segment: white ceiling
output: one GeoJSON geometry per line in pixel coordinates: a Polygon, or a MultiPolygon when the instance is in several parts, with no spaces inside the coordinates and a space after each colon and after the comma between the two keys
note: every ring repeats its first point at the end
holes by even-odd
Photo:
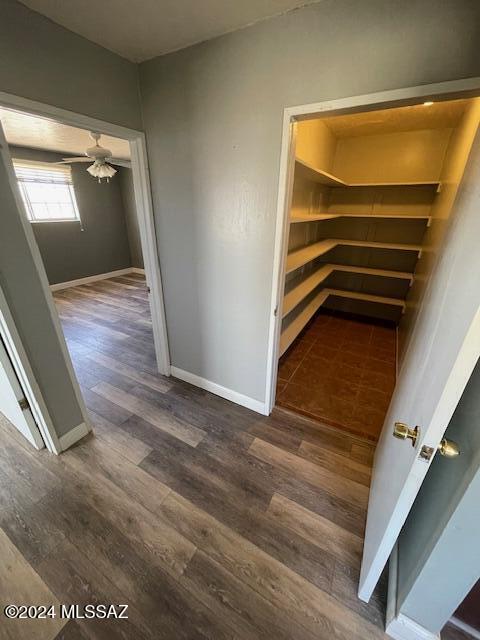
{"type": "Polygon", "coordinates": [[[263,19],[274,16],[320,0],[100,0],[19,0],[26,6],[48,17],[55,22],[84,37],[134,62],[140,62],[241,28],[263,19]]]}
{"type": "MultiPolygon", "coordinates": [[[[67,155],[84,155],[85,150],[94,144],[88,131],[58,123],[51,120],[45,119],[19,112],[0,108],[0,121],[4,130],[8,144],[63,153],[67,155]]],[[[100,141],[101,145],[111,150],[114,157],[124,159],[130,159],[129,143],[125,140],[102,135],[100,141]]]]}

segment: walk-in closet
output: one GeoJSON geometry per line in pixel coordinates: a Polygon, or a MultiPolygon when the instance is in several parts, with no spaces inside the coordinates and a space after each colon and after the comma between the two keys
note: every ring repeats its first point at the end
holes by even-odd
{"type": "Polygon", "coordinates": [[[479,99],[421,104],[375,111],[306,119],[294,124],[295,164],[289,223],[276,402],[280,406],[374,441],[378,439],[395,385],[396,375],[408,348],[413,320],[427,285],[432,263],[437,259],[436,248],[445,229],[480,117],[479,99]]]}

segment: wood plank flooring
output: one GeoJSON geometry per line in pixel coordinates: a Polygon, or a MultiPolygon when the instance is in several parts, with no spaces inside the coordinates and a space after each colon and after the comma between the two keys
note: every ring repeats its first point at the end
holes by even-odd
{"type": "Polygon", "coordinates": [[[155,360],[145,284],[142,276],[130,275],[57,292],[55,298],[70,351],[95,432],[60,457],[32,450],[0,416],[0,552],[15,572],[18,588],[0,580],[0,604],[4,606],[19,594],[35,603],[129,603],[129,621],[71,620],[61,628],[38,621],[32,626],[2,620],[0,638],[76,640],[221,639],[347,640],[384,638],[385,576],[368,606],[356,598],[373,444],[279,409],[267,418],[177,380],[164,378],[155,373],[155,360]]]}

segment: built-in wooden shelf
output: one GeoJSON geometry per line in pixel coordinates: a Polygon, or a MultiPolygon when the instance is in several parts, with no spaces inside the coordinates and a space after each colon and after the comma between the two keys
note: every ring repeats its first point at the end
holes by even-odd
{"type": "Polygon", "coordinates": [[[423,181],[401,182],[364,182],[348,183],[333,175],[325,171],[316,168],[297,157],[295,160],[295,166],[296,172],[306,178],[324,185],[334,187],[408,187],[429,186],[434,187],[439,191],[441,185],[440,181],[423,181]]]}
{"type": "Polygon", "coordinates": [[[283,301],[282,317],[286,316],[319,285],[327,279],[329,275],[336,271],[339,271],[365,275],[369,275],[407,280],[412,284],[414,276],[413,273],[397,271],[347,265],[326,264],[305,278],[301,275],[290,282],[291,288],[285,295],[283,301]]]}
{"type": "MultiPolygon", "coordinates": [[[[317,270],[311,273],[296,273],[293,279],[288,282],[288,291],[284,294],[282,314],[284,327],[280,339],[280,356],[284,353],[321,306],[332,296],[398,307],[405,312],[405,300],[340,289],[323,288],[327,277],[336,271],[341,271],[349,273],[407,280],[411,285],[414,277],[412,273],[387,269],[377,269],[352,265],[326,264],[319,264],[317,270]]],[[[343,213],[341,209],[355,209],[355,205],[345,206],[343,192],[341,192],[340,204],[331,203],[330,210],[320,213],[291,215],[290,224],[297,224],[330,220],[338,218],[376,220],[422,220],[428,227],[431,222],[431,216],[419,214],[426,209],[422,200],[429,200],[441,187],[440,181],[390,182],[348,182],[330,173],[316,168],[297,157],[295,163],[295,175],[328,187],[344,189],[345,193],[358,194],[354,189],[368,188],[405,188],[405,194],[410,194],[406,199],[406,204],[410,203],[413,187],[424,187],[420,201],[421,210],[415,215],[415,207],[402,207],[407,213],[390,213],[387,207],[382,207],[385,212],[375,210],[374,203],[381,202],[377,191],[373,190],[371,195],[364,191],[354,198],[362,203],[366,197],[371,201],[371,210],[367,213],[343,213]]],[[[287,255],[285,273],[289,274],[329,252],[336,247],[364,247],[370,249],[385,249],[395,251],[410,251],[416,253],[420,259],[422,252],[422,246],[418,244],[403,244],[391,242],[376,242],[369,240],[350,240],[338,238],[327,238],[291,252],[287,255]]]]}
{"type": "Polygon", "coordinates": [[[280,357],[285,352],[302,330],[328,297],[329,294],[322,290],[318,293],[292,322],[282,331],[280,339],[280,357]]]}
{"type": "Polygon", "coordinates": [[[375,295],[358,292],[344,290],[332,289],[327,288],[327,289],[322,290],[329,295],[351,299],[363,300],[376,303],[396,306],[401,307],[403,312],[405,310],[406,304],[403,299],[394,298],[375,295]]]}
{"type": "Polygon", "coordinates": [[[376,219],[394,219],[399,220],[403,219],[410,220],[423,220],[427,222],[427,226],[430,226],[431,220],[431,216],[425,215],[403,214],[379,213],[335,213],[330,213],[298,215],[291,216],[290,221],[292,224],[313,222],[341,218],[363,218],[367,219],[371,218],[376,219]]]}
{"type": "Polygon", "coordinates": [[[302,215],[294,215],[290,217],[290,223],[294,224],[299,223],[303,223],[321,221],[330,219],[334,219],[340,217],[340,214],[332,213],[323,213],[321,214],[316,214],[308,215],[310,214],[302,215]]]}
{"type": "Polygon", "coordinates": [[[314,167],[296,157],[295,168],[297,174],[302,176],[305,178],[324,185],[332,187],[343,187],[348,186],[347,183],[329,173],[314,167]]]}
{"type": "Polygon", "coordinates": [[[322,240],[322,241],[306,246],[287,255],[286,266],[286,274],[290,273],[334,248],[337,244],[337,240],[322,240]]]}
{"type": "Polygon", "coordinates": [[[326,239],[307,246],[288,254],[286,264],[286,274],[290,273],[321,256],[337,246],[351,246],[381,249],[409,251],[417,252],[419,258],[421,255],[422,245],[407,244],[389,243],[367,241],[340,239],[326,239]]]}
{"type": "Polygon", "coordinates": [[[380,304],[391,305],[402,307],[402,314],[405,309],[405,302],[399,299],[379,296],[364,293],[327,288],[320,291],[317,294],[281,333],[280,342],[280,356],[284,354],[285,352],[316,312],[325,302],[331,295],[351,299],[361,300],[380,304]]]}
{"type": "Polygon", "coordinates": [[[414,181],[410,182],[391,182],[357,183],[348,183],[347,186],[352,187],[416,187],[420,186],[435,187],[437,190],[441,184],[440,181],[414,181]]]}

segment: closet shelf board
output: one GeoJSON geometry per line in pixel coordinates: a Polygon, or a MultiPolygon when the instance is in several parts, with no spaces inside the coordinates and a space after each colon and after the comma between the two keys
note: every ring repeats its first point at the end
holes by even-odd
{"type": "Polygon", "coordinates": [[[324,185],[334,187],[343,187],[348,186],[347,183],[327,172],[317,169],[311,165],[297,158],[296,159],[295,169],[297,173],[305,178],[324,185]]]}
{"type": "Polygon", "coordinates": [[[306,178],[324,185],[334,187],[405,187],[428,186],[435,187],[439,192],[441,185],[440,181],[422,181],[400,182],[364,182],[348,183],[333,175],[325,171],[316,168],[297,157],[295,161],[295,167],[299,174],[306,178]]]}
{"type": "Polygon", "coordinates": [[[320,284],[334,271],[339,271],[351,273],[409,280],[411,286],[413,282],[414,274],[407,272],[361,267],[347,265],[327,264],[305,278],[300,276],[294,280],[299,282],[294,285],[289,292],[284,295],[283,303],[282,318],[287,315],[320,284]]]}
{"type": "Polygon", "coordinates": [[[405,309],[405,301],[398,299],[372,295],[359,292],[355,292],[333,289],[322,289],[291,323],[282,331],[280,339],[280,356],[284,354],[285,352],[316,312],[324,303],[330,295],[383,304],[398,306],[402,308],[403,313],[405,309]]]}
{"type": "Polygon", "coordinates": [[[289,325],[281,334],[280,341],[280,357],[285,352],[302,330],[328,297],[329,294],[321,290],[313,299],[289,325]]]}
{"type": "Polygon", "coordinates": [[[337,239],[326,239],[306,246],[287,255],[286,266],[286,274],[290,273],[321,256],[337,246],[351,246],[382,249],[413,251],[417,252],[419,258],[421,255],[422,245],[388,243],[356,240],[337,239]]]}
{"type": "Polygon", "coordinates": [[[366,214],[360,213],[322,213],[324,214],[304,215],[295,215],[290,218],[290,223],[295,224],[321,221],[325,220],[343,218],[388,219],[423,220],[427,222],[427,226],[430,226],[431,222],[431,216],[425,215],[398,214],[378,213],[370,213],[366,214]]]}

